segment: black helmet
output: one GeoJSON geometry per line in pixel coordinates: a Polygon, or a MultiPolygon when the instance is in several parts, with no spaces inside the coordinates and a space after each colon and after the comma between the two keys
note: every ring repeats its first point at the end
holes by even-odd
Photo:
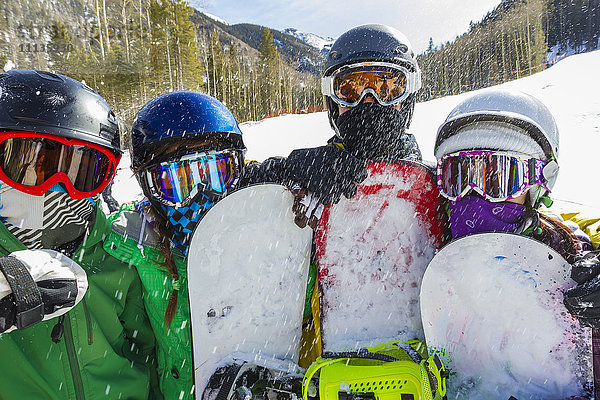
{"type": "Polygon", "coordinates": [[[178,91],[162,95],[148,102],[138,113],[132,127],[131,149],[132,155],[132,165],[135,170],[154,156],[153,151],[159,146],[182,139],[201,139],[214,138],[241,150],[245,148],[242,138],[242,133],[239,128],[236,119],[226,106],[213,97],[195,91],[178,91]]]}
{"type": "MultiPolygon", "coordinates": [[[[397,64],[405,68],[414,75],[414,79],[416,83],[412,93],[402,102],[402,111],[405,116],[405,128],[409,127],[416,99],[416,92],[421,88],[421,72],[418,66],[414,52],[409,41],[401,32],[394,28],[385,25],[371,24],[353,28],[343,34],[333,43],[324,68],[323,78],[329,77],[342,66],[363,62],[381,62],[397,64]]],[[[329,119],[331,126],[338,132],[335,122],[339,114],[337,105],[331,97],[326,96],[329,119]]]]}
{"type": "Polygon", "coordinates": [[[43,71],[25,70],[12,70],[0,75],[0,130],[31,131],[82,140],[100,145],[110,149],[117,154],[121,154],[119,130],[117,119],[109,104],[96,92],[81,82],[63,75],[43,71]]]}

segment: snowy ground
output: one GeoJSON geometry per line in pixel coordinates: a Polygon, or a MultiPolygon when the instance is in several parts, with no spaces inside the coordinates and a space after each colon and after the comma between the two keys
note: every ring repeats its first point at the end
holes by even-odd
{"type": "MultiPolygon", "coordinates": [[[[553,193],[558,210],[584,210],[600,215],[600,183],[597,178],[598,165],[595,163],[600,151],[600,80],[597,75],[600,64],[600,50],[590,53],[575,55],[562,60],[547,70],[531,76],[503,84],[502,87],[525,91],[537,97],[546,104],[555,116],[561,136],[559,162],[561,171],[553,193]]],[[[256,122],[241,123],[245,143],[248,147],[247,158],[258,160],[277,155],[286,156],[292,149],[323,145],[333,133],[329,125],[326,112],[303,115],[285,115],[256,122]]],[[[453,107],[472,94],[472,92],[417,104],[411,130],[416,136],[425,159],[434,160],[433,147],[437,129],[453,107]]],[[[125,155],[118,172],[113,189],[113,195],[120,202],[141,198],[141,190],[129,169],[129,157],[125,155]]]]}

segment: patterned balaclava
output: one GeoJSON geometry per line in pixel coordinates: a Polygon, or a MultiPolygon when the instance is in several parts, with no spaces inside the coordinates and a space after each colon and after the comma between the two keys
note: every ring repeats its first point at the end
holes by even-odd
{"type": "Polygon", "coordinates": [[[167,228],[172,235],[171,240],[174,246],[186,256],[188,251],[189,241],[194,230],[201,217],[216,203],[215,199],[203,193],[199,193],[189,205],[182,207],[176,207],[159,204],[166,218],[167,222],[167,228]]]}
{"type": "Polygon", "coordinates": [[[13,188],[0,181],[0,219],[8,230],[12,234],[29,249],[59,249],[66,244],[82,238],[94,218],[95,203],[93,198],[75,200],[70,197],[58,183],[44,194],[40,196],[30,195],[13,188]]]}

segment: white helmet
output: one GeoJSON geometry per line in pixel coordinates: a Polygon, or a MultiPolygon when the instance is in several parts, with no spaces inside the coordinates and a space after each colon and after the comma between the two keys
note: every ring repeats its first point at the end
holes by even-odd
{"type": "MultiPolygon", "coordinates": [[[[494,150],[521,153],[548,162],[544,168],[543,173],[548,189],[552,189],[557,177],[558,169],[559,133],[555,120],[546,106],[536,98],[523,92],[493,89],[479,92],[458,104],[450,113],[438,130],[435,145],[435,155],[438,160],[445,155],[460,151],[477,150],[494,150]]],[[[536,202],[544,190],[538,186],[532,189],[532,201],[536,202]]]]}

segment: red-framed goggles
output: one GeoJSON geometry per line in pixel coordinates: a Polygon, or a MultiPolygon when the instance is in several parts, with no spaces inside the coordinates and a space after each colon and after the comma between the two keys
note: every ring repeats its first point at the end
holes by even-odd
{"type": "Polygon", "coordinates": [[[538,184],[548,191],[543,174],[543,168],[547,163],[539,159],[522,157],[500,152],[488,151],[472,151],[450,154],[445,156],[440,159],[437,166],[437,177],[439,190],[443,196],[452,201],[460,200],[472,190],[491,202],[500,202],[518,197],[527,191],[532,185],[538,184]]]}
{"type": "Polygon", "coordinates": [[[234,185],[241,173],[243,162],[243,150],[228,150],[220,151],[189,154],[177,160],[164,162],[150,166],[143,171],[141,175],[154,198],[166,205],[179,207],[187,205],[200,191],[218,195],[223,194],[234,185]]]}
{"type": "Polygon", "coordinates": [[[103,190],[114,177],[118,163],[121,158],[105,147],[85,141],[58,136],[25,131],[0,132],[0,179],[8,185],[25,193],[33,195],[42,195],[57,183],[62,183],[71,197],[75,200],[94,196],[103,190]]]}
{"type": "Polygon", "coordinates": [[[322,78],[322,92],[324,96],[329,96],[337,103],[343,106],[352,107],[358,105],[367,94],[371,94],[380,104],[385,106],[398,104],[411,94],[419,90],[421,85],[420,74],[397,64],[380,62],[362,62],[343,66],[328,76],[322,78]]]}

